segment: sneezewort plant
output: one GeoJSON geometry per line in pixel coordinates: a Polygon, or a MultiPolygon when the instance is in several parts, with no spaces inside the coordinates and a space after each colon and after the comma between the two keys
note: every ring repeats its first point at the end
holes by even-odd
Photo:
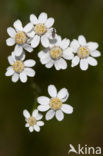
{"type": "MultiPolygon", "coordinates": [[[[31,68],[35,66],[36,62],[32,59],[31,59],[24,61],[26,57],[26,51],[30,53],[34,52],[35,55],[35,48],[41,44],[43,47],[38,54],[41,64],[45,65],[46,68],[51,68],[54,66],[56,70],[64,70],[68,68],[67,63],[69,61],[71,61],[71,67],[77,66],[80,62],[80,66],[81,70],[86,70],[88,69],[88,65],[95,66],[97,65],[97,60],[94,58],[101,56],[101,54],[97,49],[99,46],[97,42],[86,42],[85,36],[81,35],[78,38],[78,40],[74,39],[73,40],[72,42],[67,38],[62,39],[62,37],[56,33],[56,29],[54,28],[53,27],[55,19],[51,17],[48,18],[47,13],[42,12],[38,17],[34,14],[31,14],[29,23],[27,25],[23,27],[22,23],[19,19],[14,22],[13,27],[11,27],[7,28],[7,33],[8,33],[10,37],[6,40],[6,44],[9,46],[15,46],[10,56],[8,56],[8,61],[10,65],[7,69],[5,75],[8,76],[12,76],[12,82],[17,82],[20,78],[20,81],[24,83],[27,82],[27,77],[34,77],[35,75],[35,71],[31,68]]],[[[44,122],[38,120],[41,120],[43,116],[39,112],[39,111],[43,112],[48,111],[45,116],[45,119],[48,120],[52,119],[55,116],[58,121],[62,121],[64,118],[64,113],[69,114],[73,113],[73,107],[65,103],[69,96],[68,90],[65,88],[61,89],[58,93],[56,87],[53,85],[49,85],[48,88],[48,92],[50,96],[50,98],[44,96],[38,97],[36,97],[39,104],[36,107],[36,103],[33,111],[31,115],[30,114],[27,110],[24,110],[23,113],[24,116],[26,121],[26,125],[24,126],[28,127],[30,132],[33,132],[34,130],[38,132],[40,131],[40,126],[44,126],[44,122]]]]}

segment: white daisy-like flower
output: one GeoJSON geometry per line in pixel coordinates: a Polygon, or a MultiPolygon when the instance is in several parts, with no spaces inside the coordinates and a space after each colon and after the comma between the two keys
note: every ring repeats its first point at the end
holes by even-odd
{"type": "Polygon", "coordinates": [[[8,76],[12,76],[12,82],[17,82],[19,79],[20,77],[21,82],[25,83],[26,81],[27,83],[27,76],[29,77],[33,77],[35,76],[35,72],[31,67],[35,66],[36,62],[35,61],[31,59],[27,60],[24,61],[25,57],[25,54],[23,54],[23,56],[21,58],[17,57],[14,56],[14,53],[12,53],[12,55],[8,57],[8,61],[11,66],[8,67],[6,72],[5,75],[8,76]]]}
{"type": "Polygon", "coordinates": [[[76,40],[74,39],[71,43],[70,47],[72,48],[75,55],[73,59],[72,60],[72,65],[71,65],[72,67],[77,66],[80,62],[80,66],[81,70],[86,70],[88,69],[88,65],[95,66],[97,65],[97,60],[93,57],[97,57],[101,56],[101,53],[97,50],[98,46],[99,46],[97,42],[86,42],[86,40],[84,36],[82,35],[81,34],[78,38],[78,40],[76,40]]]}
{"type": "Polygon", "coordinates": [[[9,34],[10,38],[7,39],[6,42],[8,46],[12,46],[16,44],[14,51],[14,52],[16,56],[20,56],[22,54],[23,50],[24,49],[29,52],[32,52],[33,50],[33,49],[30,44],[29,42],[31,36],[29,35],[31,35],[31,31],[33,27],[34,26],[30,23],[29,23],[24,27],[23,27],[21,22],[20,20],[16,20],[13,25],[15,27],[13,28],[11,27],[7,28],[7,33],[9,34]]]}
{"type": "Polygon", "coordinates": [[[49,85],[48,88],[48,92],[51,97],[49,98],[45,96],[42,96],[37,99],[37,100],[40,105],[38,106],[38,110],[42,112],[49,111],[45,114],[47,115],[45,117],[47,121],[48,120],[52,119],[55,115],[57,117],[55,118],[59,121],[62,121],[64,118],[64,113],[69,114],[71,114],[73,111],[73,107],[67,104],[63,104],[65,103],[69,96],[68,90],[65,88],[61,89],[57,94],[57,90],[55,86],[53,85],[49,85]]]}
{"type": "Polygon", "coordinates": [[[32,113],[32,115],[30,115],[30,113],[26,110],[23,111],[23,114],[25,118],[26,122],[25,127],[28,127],[30,132],[33,132],[35,129],[36,132],[40,132],[40,127],[43,126],[44,126],[44,122],[42,121],[41,120],[43,116],[39,113],[37,109],[35,109],[32,113]]]}
{"type": "Polygon", "coordinates": [[[67,64],[66,60],[72,60],[74,56],[73,51],[72,53],[72,48],[69,47],[70,40],[65,38],[65,39],[62,40],[60,36],[57,35],[55,39],[53,39],[49,40],[49,47],[43,50],[38,53],[38,57],[40,58],[40,62],[46,66],[44,67],[51,68],[52,68],[54,64],[55,69],[58,70],[63,69],[63,70],[67,68],[67,64]]]}
{"type": "Polygon", "coordinates": [[[49,39],[48,41],[50,33],[52,27],[54,23],[54,18],[48,18],[46,12],[45,14],[44,12],[40,14],[38,18],[33,14],[30,15],[30,21],[34,26],[33,30],[34,34],[34,36],[31,42],[31,46],[34,48],[38,46],[41,40],[41,43],[44,47],[48,47],[49,45],[49,39]]]}

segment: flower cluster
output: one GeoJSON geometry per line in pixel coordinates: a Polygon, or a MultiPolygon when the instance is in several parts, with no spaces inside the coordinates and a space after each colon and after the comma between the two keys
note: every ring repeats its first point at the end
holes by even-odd
{"type": "MultiPolygon", "coordinates": [[[[44,49],[37,53],[41,63],[41,64],[45,65],[46,68],[51,68],[54,66],[56,70],[63,70],[67,69],[68,65],[68,61],[71,61],[71,67],[75,67],[76,66],[80,63],[80,67],[83,71],[87,70],[89,65],[93,66],[97,66],[97,61],[94,57],[99,57],[101,54],[97,49],[99,45],[95,42],[87,42],[84,36],[80,35],[78,38],[78,40],[74,39],[70,42],[70,40],[66,38],[62,39],[62,37],[56,33],[56,29],[53,26],[54,22],[54,18],[48,18],[47,14],[45,13],[41,13],[38,18],[33,14],[30,15],[30,19],[29,23],[25,26],[23,28],[22,21],[18,20],[14,22],[13,27],[10,27],[6,30],[10,37],[6,40],[7,45],[10,46],[15,46],[13,51],[9,57],[8,56],[8,61],[10,65],[7,69],[6,73],[4,74],[7,76],[12,76],[12,82],[16,82],[20,79],[23,83],[27,82],[27,76],[30,77],[34,77],[35,73],[34,69],[31,68],[35,66],[36,62],[36,61],[32,59],[25,60],[26,55],[26,51],[27,52],[31,53],[41,42],[41,44],[44,49]]],[[[26,127],[29,127],[29,131],[31,132],[35,131],[39,132],[40,130],[40,126],[44,126],[44,122],[39,120],[41,120],[43,116],[39,113],[39,111],[43,112],[47,111],[47,112],[45,116],[46,121],[51,119],[55,116],[58,121],[62,121],[64,117],[64,113],[69,114],[73,113],[73,107],[65,103],[69,96],[69,94],[66,88],[61,89],[57,94],[57,88],[53,85],[49,85],[48,88],[48,92],[50,96],[50,98],[49,98],[45,96],[38,97],[37,101],[40,105],[32,112],[32,115],[26,110],[23,111],[23,114],[26,120],[26,127]]]]}
{"type": "Polygon", "coordinates": [[[67,100],[69,96],[68,90],[65,88],[61,89],[58,93],[56,87],[53,85],[49,85],[48,88],[48,92],[50,96],[50,98],[49,98],[45,96],[41,96],[37,98],[37,102],[40,104],[32,113],[32,115],[30,115],[30,113],[26,110],[23,111],[23,114],[25,118],[26,122],[25,127],[29,127],[29,131],[32,132],[33,132],[33,130],[37,131],[38,133],[40,130],[40,126],[43,126],[44,124],[44,122],[42,121],[38,121],[41,120],[43,116],[41,114],[40,115],[38,111],[42,112],[46,112],[47,110],[46,116],[45,114],[45,118],[47,121],[52,119],[55,116],[58,121],[62,121],[64,118],[64,113],[69,114],[71,114],[73,111],[73,107],[68,104],[65,104],[65,103],[67,100]]]}
{"type": "Polygon", "coordinates": [[[33,67],[36,63],[35,61],[31,59],[29,60],[24,61],[24,60],[26,56],[26,51],[30,53],[34,51],[32,50],[37,47],[40,43],[41,41],[42,46],[46,48],[49,47],[49,39],[52,39],[52,33],[53,29],[52,27],[54,23],[54,19],[52,18],[48,18],[46,13],[41,13],[38,18],[34,15],[30,15],[30,21],[27,25],[23,27],[22,22],[19,20],[15,21],[13,25],[14,28],[10,27],[7,29],[7,33],[8,33],[10,37],[6,40],[7,45],[10,46],[14,46],[15,44],[15,47],[12,53],[11,52],[11,56],[8,57],[8,61],[10,65],[10,67],[8,67],[6,72],[5,75],[8,76],[12,76],[12,80],[13,82],[17,82],[19,79],[20,77],[21,82],[25,83],[26,81],[27,83],[27,76],[32,77],[36,76],[35,75],[35,71],[30,67],[33,67]]]}
{"type": "Polygon", "coordinates": [[[29,52],[29,53],[33,52],[34,47],[35,48],[41,43],[44,48],[45,49],[41,50],[38,54],[39,59],[40,57],[40,62],[45,65],[46,68],[51,68],[54,66],[56,70],[67,69],[67,61],[70,60],[72,61],[71,67],[73,67],[79,64],[80,61],[80,66],[81,70],[86,70],[88,69],[88,65],[96,66],[97,64],[96,58],[95,60],[94,57],[98,57],[102,54],[97,50],[98,46],[98,43],[94,42],[88,42],[87,44],[85,37],[81,35],[78,38],[78,40],[73,39],[72,43],[68,38],[62,39],[61,36],[57,35],[56,31],[53,27],[54,22],[54,18],[48,18],[46,13],[41,13],[38,18],[34,15],[34,14],[30,15],[30,21],[27,25],[23,27],[22,22],[19,20],[15,21],[13,25],[14,27],[15,28],[10,27],[7,29],[7,33],[8,33],[10,37],[6,40],[7,45],[10,46],[14,46],[15,44],[15,47],[12,53],[8,58],[8,60],[11,66],[7,69],[6,76],[11,76],[12,74],[12,80],[13,82],[17,82],[19,80],[19,76],[22,82],[26,82],[27,80],[27,76],[32,77],[36,76],[35,75],[35,71],[32,69],[27,67],[32,67],[37,63],[33,60],[30,60],[24,61],[25,55],[25,51],[29,52]]]}

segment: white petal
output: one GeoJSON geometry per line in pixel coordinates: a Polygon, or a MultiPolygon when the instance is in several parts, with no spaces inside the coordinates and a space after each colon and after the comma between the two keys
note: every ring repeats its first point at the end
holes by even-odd
{"type": "Polygon", "coordinates": [[[38,54],[39,59],[40,58],[44,56],[45,54],[45,52],[44,51],[40,51],[38,54]]]}
{"type": "Polygon", "coordinates": [[[92,57],[88,57],[87,62],[88,60],[88,63],[92,66],[96,66],[97,64],[97,60],[92,57]]]}
{"type": "Polygon", "coordinates": [[[10,37],[14,38],[16,34],[16,32],[12,27],[8,27],[10,28],[7,28],[7,33],[8,33],[10,37]]]}
{"type": "Polygon", "coordinates": [[[42,51],[38,54],[38,55],[42,64],[46,64],[47,63],[51,60],[49,53],[49,51],[46,52],[42,51]]]}
{"type": "Polygon", "coordinates": [[[71,66],[73,67],[78,65],[80,60],[78,56],[75,56],[72,61],[72,65],[71,66]]]}
{"type": "Polygon", "coordinates": [[[52,28],[49,28],[47,32],[46,31],[46,36],[51,40],[49,42],[53,40],[55,37],[56,39],[56,35],[58,34],[53,35],[52,33],[55,29],[55,33],[56,33],[56,29],[52,28]]]}
{"type": "MultiPolygon", "coordinates": [[[[13,64],[16,60],[15,52],[14,51],[12,52],[10,58],[11,56],[11,63],[13,64]]],[[[8,60],[9,62],[9,59],[8,60]]]]}
{"type": "Polygon", "coordinates": [[[39,16],[38,21],[39,19],[39,23],[45,23],[47,20],[47,14],[45,13],[41,13],[39,16]]]}
{"type": "Polygon", "coordinates": [[[33,49],[30,45],[26,44],[22,47],[27,51],[30,52],[34,51],[33,50],[33,49]]]}
{"type": "Polygon", "coordinates": [[[13,38],[9,38],[6,40],[6,44],[9,46],[13,46],[15,44],[15,40],[13,38]]]}
{"type": "Polygon", "coordinates": [[[50,101],[50,99],[49,98],[44,96],[40,96],[40,98],[39,96],[37,100],[39,104],[44,105],[48,105],[50,101]]]}
{"type": "Polygon", "coordinates": [[[14,75],[12,77],[12,82],[14,82],[14,83],[18,81],[19,79],[19,74],[18,73],[14,73],[14,75]]]}
{"type": "Polygon", "coordinates": [[[25,61],[24,60],[26,56],[24,50],[20,56],[16,56],[15,52],[16,51],[12,52],[12,56],[14,60],[14,62],[17,60],[25,61]]]}
{"type": "Polygon", "coordinates": [[[8,70],[12,68],[12,66],[9,66],[9,68],[8,66],[6,70],[8,70]]]}
{"type": "Polygon", "coordinates": [[[39,111],[43,112],[47,111],[50,107],[49,105],[39,105],[38,108],[39,111]]]}
{"type": "Polygon", "coordinates": [[[40,41],[40,36],[37,35],[36,34],[31,42],[31,46],[34,48],[35,48],[39,45],[40,41]]]}
{"type": "Polygon", "coordinates": [[[61,68],[61,64],[59,64],[58,60],[54,62],[54,65],[56,70],[60,70],[61,68]]]}
{"type": "Polygon", "coordinates": [[[17,57],[22,55],[23,51],[23,47],[18,45],[16,45],[14,51],[14,52],[17,57]]]}
{"type": "Polygon", "coordinates": [[[94,50],[96,51],[91,52],[91,56],[96,57],[102,56],[101,55],[101,54],[98,50],[94,50]]]}
{"type": "Polygon", "coordinates": [[[60,47],[63,49],[65,49],[69,46],[70,40],[65,38],[65,39],[62,40],[61,43],[60,47]]]}
{"type": "Polygon", "coordinates": [[[61,109],[64,113],[69,114],[71,114],[73,111],[73,107],[67,104],[63,104],[61,109]]]}
{"type": "Polygon", "coordinates": [[[24,51],[20,57],[21,61],[24,61],[26,56],[24,51]]]}
{"type": "Polygon", "coordinates": [[[14,23],[14,26],[17,31],[22,31],[23,29],[22,24],[20,20],[16,20],[14,23]]]}
{"type": "Polygon", "coordinates": [[[31,67],[35,66],[36,62],[34,60],[30,59],[25,61],[24,60],[24,65],[27,67],[31,67]]]}
{"type": "Polygon", "coordinates": [[[41,38],[41,42],[42,46],[46,47],[45,48],[49,47],[49,41],[46,35],[43,35],[41,38]]]}
{"type": "Polygon", "coordinates": [[[10,65],[13,65],[14,61],[13,57],[12,56],[8,56],[8,61],[10,65]]]}
{"type": "Polygon", "coordinates": [[[31,24],[32,22],[35,26],[38,22],[38,21],[37,17],[33,14],[31,14],[30,17],[31,24]]]}
{"type": "Polygon", "coordinates": [[[35,71],[31,68],[25,68],[24,71],[25,72],[27,76],[32,77],[36,76],[35,75],[35,71]]]}
{"type": "Polygon", "coordinates": [[[65,58],[67,60],[72,60],[74,56],[72,48],[68,47],[67,49],[63,51],[63,58],[65,58]]]}
{"type": "Polygon", "coordinates": [[[61,44],[61,40],[62,42],[61,36],[57,35],[55,39],[56,39],[56,43],[55,44],[56,46],[60,46],[61,44]]]}
{"type": "Polygon", "coordinates": [[[33,127],[29,127],[29,131],[32,132],[33,132],[33,127]]]}
{"type": "Polygon", "coordinates": [[[30,23],[29,23],[24,27],[23,31],[26,32],[26,33],[31,31],[33,27],[34,26],[30,23]]]}
{"type": "Polygon", "coordinates": [[[75,40],[75,39],[71,42],[70,47],[74,49],[72,50],[75,52],[77,52],[77,51],[80,46],[77,40],[75,40]]]}
{"type": "Polygon", "coordinates": [[[30,113],[26,110],[24,110],[23,113],[24,117],[28,119],[30,117],[30,113]]]}
{"type": "Polygon", "coordinates": [[[56,61],[55,62],[55,68],[58,70],[62,69],[66,69],[67,67],[67,62],[62,58],[56,61]]]}
{"type": "Polygon", "coordinates": [[[21,82],[26,83],[27,81],[27,74],[26,76],[25,72],[21,72],[23,73],[20,73],[20,78],[21,82]]]}
{"type": "Polygon", "coordinates": [[[45,54],[44,55],[40,60],[42,64],[46,64],[50,62],[48,61],[52,61],[51,60],[49,53],[45,54]]]}
{"type": "Polygon", "coordinates": [[[27,33],[27,36],[31,38],[33,38],[35,34],[35,32],[33,31],[29,31],[31,32],[27,33]]]}
{"type": "Polygon", "coordinates": [[[84,36],[82,35],[81,34],[78,38],[78,41],[81,46],[85,46],[86,44],[86,40],[84,36]]]}
{"type": "Polygon", "coordinates": [[[38,110],[36,109],[32,112],[32,116],[35,117],[38,115],[38,110]]]}
{"type": "Polygon", "coordinates": [[[87,59],[81,59],[80,62],[80,68],[83,70],[87,70],[88,68],[88,63],[87,59]]]}
{"type": "Polygon", "coordinates": [[[38,121],[37,124],[39,126],[44,126],[44,122],[42,121],[38,121]]]}
{"type": "Polygon", "coordinates": [[[54,117],[55,113],[55,111],[53,110],[49,110],[46,114],[45,118],[46,120],[50,120],[54,117]]]}
{"type": "Polygon", "coordinates": [[[45,53],[44,51],[40,51],[38,54],[39,59],[40,58],[44,57],[45,53]]]}
{"type": "Polygon", "coordinates": [[[29,127],[29,124],[27,123],[26,122],[25,127],[29,127]]]}
{"type": "Polygon", "coordinates": [[[53,85],[49,85],[48,88],[48,92],[51,97],[56,97],[57,95],[57,90],[55,86],[53,85]]]}
{"type": "Polygon", "coordinates": [[[62,111],[61,110],[57,110],[56,113],[56,118],[58,121],[62,121],[64,119],[64,115],[62,111]]]}
{"type": "Polygon", "coordinates": [[[48,18],[46,23],[45,24],[47,28],[53,27],[52,26],[54,23],[54,18],[48,18]]]}
{"type": "Polygon", "coordinates": [[[53,65],[53,61],[52,60],[44,66],[46,66],[46,68],[51,68],[53,65]]]}
{"type": "Polygon", "coordinates": [[[69,95],[68,90],[66,88],[64,88],[62,89],[57,93],[59,94],[56,96],[62,100],[62,102],[64,102],[68,99],[69,95]]]}
{"type": "Polygon", "coordinates": [[[6,71],[5,76],[10,76],[14,74],[14,72],[13,68],[10,68],[6,71]]]}
{"type": "Polygon", "coordinates": [[[34,129],[37,133],[38,132],[40,131],[40,127],[38,125],[34,125],[34,129]]]}
{"type": "Polygon", "coordinates": [[[97,49],[99,45],[98,44],[97,42],[88,42],[87,45],[89,49],[89,50],[93,51],[97,49]]]}
{"type": "Polygon", "coordinates": [[[59,60],[59,64],[61,64],[61,69],[66,69],[67,67],[67,62],[62,58],[59,60]]]}
{"type": "Polygon", "coordinates": [[[35,116],[36,120],[41,120],[43,117],[43,115],[39,113],[35,116]]]}

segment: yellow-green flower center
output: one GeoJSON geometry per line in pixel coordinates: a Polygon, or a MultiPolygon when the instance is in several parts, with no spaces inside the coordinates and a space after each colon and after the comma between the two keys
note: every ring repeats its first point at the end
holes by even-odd
{"type": "Polygon", "coordinates": [[[36,24],[36,26],[34,28],[35,33],[38,35],[42,35],[46,33],[47,32],[47,28],[46,27],[44,24],[36,24]]]}
{"type": "Polygon", "coordinates": [[[54,47],[50,50],[50,56],[54,59],[59,59],[62,55],[62,49],[59,47],[56,46],[54,47]]]}
{"type": "Polygon", "coordinates": [[[36,125],[37,122],[35,118],[31,116],[32,117],[28,118],[28,121],[26,122],[28,122],[30,126],[32,126],[36,125]]]}
{"type": "Polygon", "coordinates": [[[62,106],[62,102],[59,98],[55,97],[57,98],[53,98],[50,100],[50,104],[49,104],[52,109],[57,110],[61,108],[62,106]]]}
{"type": "Polygon", "coordinates": [[[24,63],[22,61],[18,60],[12,65],[13,67],[13,69],[14,71],[19,73],[23,71],[24,67],[24,63]]]}
{"type": "Polygon", "coordinates": [[[89,49],[87,47],[83,46],[79,48],[77,52],[78,56],[81,58],[85,58],[89,56],[89,49]]]}
{"type": "Polygon", "coordinates": [[[22,44],[26,43],[27,39],[27,37],[25,33],[21,31],[21,32],[16,33],[15,38],[16,43],[21,45],[22,44]]]}

